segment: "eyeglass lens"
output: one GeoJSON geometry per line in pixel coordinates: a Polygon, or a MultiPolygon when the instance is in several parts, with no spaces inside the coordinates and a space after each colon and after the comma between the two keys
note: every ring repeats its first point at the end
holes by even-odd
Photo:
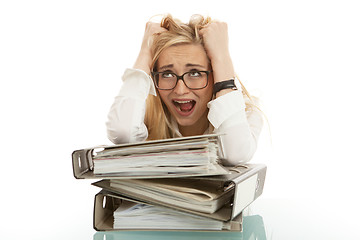
{"type": "Polygon", "coordinates": [[[185,73],[182,77],[178,76],[174,73],[170,72],[164,72],[156,73],[155,78],[158,88],[166,90],[169,90],[175,88],[175,87],[179,78],[179,80],[182,78],[186,86],[191,89],[199,89],[204,88],[207,86],[208,76],[207,72],[203,71],[197,71],[195,72],[189,72],[185,73]]]}

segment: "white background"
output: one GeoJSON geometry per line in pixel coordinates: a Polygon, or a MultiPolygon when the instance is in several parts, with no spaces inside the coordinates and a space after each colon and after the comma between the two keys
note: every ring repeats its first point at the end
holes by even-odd
{"type": "MultiPolygon", "coordinates": [[[[359,126],[360,36],[360,8],[357,1],[323,1],[319,0],[289,1],[180,1],[176,2],[164,1],[92,1],[71,0],[53,1],[13,1],[0,2],[0,82],[1,199],[0,207],[1,221],[1,238],[6,239],[64,239],[91,239],[94,232],[92,225],[93,196],[100,190],[90,185],[92,181],[75,179],[72,174],[71,155],[73,150],[103,144],[110,144],[106,137],[105,121],[108,110],[121,84],[121,76],[125,68],[133,65],[139,49],[145,24],[155,14],[169,13],[185,22],[194,13],[200,13],[228,23],[232,56],[237,73],[247,88],[261,98],[263,110],[270,124],[265,125],[254,161],[267,164],[268,172],[264,193],[260,198],[264,202],[290,199],[300,205],[304,202],[310,202],[309,220],[314,218],[314,209],[319,206],[332,217],[354,231],[359,212],[359,142],[360,130],[359,126]]],[[[322,225],[322,219],[316,223],[322,225]]],[[[341,228],[333,231],[345,231],[341,228]]]]}

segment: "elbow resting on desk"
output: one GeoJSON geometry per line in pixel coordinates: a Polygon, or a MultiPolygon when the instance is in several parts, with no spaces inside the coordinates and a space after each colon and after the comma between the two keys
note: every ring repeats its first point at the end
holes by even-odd
{"type": "Polygon", "coordinates": [[[257,134],[249,132],[242,132],[242,138],[240,132],[235,131],[229,132],[225,135],[220,137],[220,141],[223,149],[224,158],[223,163],[224,165],[233,166],[244,163],[249,162],[252,158],[256,151],[257,147],[257,142],[258,138],[257,134]]]}
{"type": "Polygon", "coordinates": [[[241,146],[241,149],[232,147],[228,148],[224,147],[224,160],[221,162],[226,166],[236,166],[236,165],[249,162],[252,158],[256,150],[257,146],[256,142],[255,141],[252,143],[246,144],[241,146]]]}
{"type": "Polygon", "coordinates": [[[124,127],[120,127],[122,126],[126,126],[124,125],[119,124],[119,126],[112,126],[109,124],[107,124],[107,135],[109,140],[115,144],[130,143],[142,141],[144,141],[148,138],[147,131],[145,125],[136,129],[136,130],[124,127]],[[132,133],[133,131],[137,133],[136,134],[132,133]]]}

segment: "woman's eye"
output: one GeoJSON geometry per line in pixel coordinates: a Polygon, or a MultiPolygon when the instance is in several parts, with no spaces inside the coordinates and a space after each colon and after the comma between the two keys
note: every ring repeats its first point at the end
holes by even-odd
{"type": "Polygon", "coordinates": [[[190,72],[189,75],[191,77],[201,77],[201,72],[190,72]]]}
{"type": "Polygon", "coordinates": [[[174,77],[174,74],[169,72],[165,72],[167,73],[162,73],[161,77],[164,78],[170,78],[174,77]]]}

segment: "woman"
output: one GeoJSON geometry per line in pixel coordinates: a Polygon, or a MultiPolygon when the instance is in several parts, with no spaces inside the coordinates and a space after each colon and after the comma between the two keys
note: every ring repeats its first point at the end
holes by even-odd
{"type": "Polygon", "coordinates": [[[226,23],[211,21],[211,19],[197,15],[192,16],[188,24],[184,24],[168,16],[164,17],[161,23],[147,22],[140,52],[133,68],[126,70],[123,76],[123,85],[110,110],[107,123],[108,137],[115,144],[173,137],[199,135],[209,133],[224,133],[221,137],[224,153],[224,165],[234,165],[249,161],[255,152],[258,138],[262,125],[262,118],[260,112],[251,104],[250,97],[236,78],[228,47],[228,36],[226,23]]]}

